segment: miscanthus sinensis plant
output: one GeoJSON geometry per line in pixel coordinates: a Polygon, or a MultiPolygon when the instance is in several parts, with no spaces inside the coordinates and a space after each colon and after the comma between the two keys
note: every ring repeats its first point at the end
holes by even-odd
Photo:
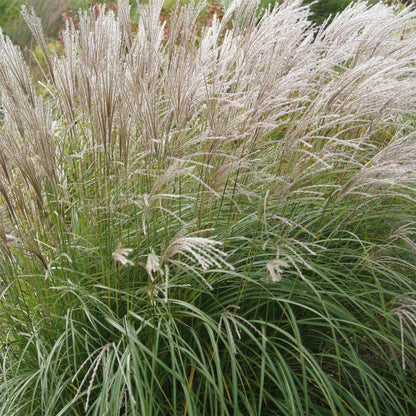
{"type": "Polygon", "coordinates": [[[0,415],[210,415],[410,415],[416,413],[416,139],[414,114],[416,101],[416,39],[414,10],[356,3],[319,30],[308,22],[308,10],[296,0],[260,12],[255,1],[234,2],[206,28],[197,23],[204,4],[188,4],[171,12],[168,35],[160,15],[162,3],[138,4],[137,24],[131,25],[128,1],[119,0],[117,13],[101,7],[81,14],[77,28],[70,20],[63,35],[64,53],[50,52],[39,19],[26,9],[23,14],[44,55],[44,80],[36,81],[20,50],[5,37],[0,38],[0,86],[4,120],[0,130],[0,242],[1,246],[0,339],[0,415]]]}

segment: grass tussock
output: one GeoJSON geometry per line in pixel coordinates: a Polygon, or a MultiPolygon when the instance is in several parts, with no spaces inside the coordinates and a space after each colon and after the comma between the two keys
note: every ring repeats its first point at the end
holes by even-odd
{"type": "Polygon", "coordinates": [[[63,36],[64,54],[50,52],[39,21],[28,9],[23,14],[44,55],[44,81],[36,82],[19,49],[3,36],[0,40],[0,91],[5,120],[0,130],[0,239],[1,259],[0,414],[5,415],[328,415],[410,415],[416,413],[416,220],[416,147],[415,126],[416,74],[415,11],[380,4],[370,7],[359,1],[318,31],[308,21],[308,10],[298,1],[288,1],[268,11],[258,12],[256,1],[235,2],[209,27],[200,28],[198,20],[203,4],[188,4],[171,12],[168,37],[159,14],[163,4],[138,5],[138,24],[131,25],[128,1],[119,0],[117,13],[101,7],[81,15],[77,27],[69,20],[63,36]]]}

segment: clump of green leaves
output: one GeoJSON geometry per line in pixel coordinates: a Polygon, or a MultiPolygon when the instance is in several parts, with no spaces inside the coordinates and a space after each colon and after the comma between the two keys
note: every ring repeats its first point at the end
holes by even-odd
{"type": "Polygon", "coordinates": [[[310,0],[305,0],[303,4],[310,5],[310,9],[312,13],[312,17],[314,21],[318,24],[322,24],[325,20],[332,16],[332,17],[346,8],[346,7],[353,2],[350,0],[322,0],[318,1],[310,0]]]}

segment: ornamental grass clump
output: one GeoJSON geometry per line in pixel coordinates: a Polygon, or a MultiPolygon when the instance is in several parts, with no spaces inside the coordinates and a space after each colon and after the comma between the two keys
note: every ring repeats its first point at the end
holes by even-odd
{"type": "Polygon", "coordinates": [[[81,14],[76,24],[69,19],[63,35],[63,53],[50,51],[38,18],[29,9],[22,12],[43,54],[41,81],[7,37],[0,37],[0,88],[4,119],[0,132],[0,360],[0,415],[242,415],[409,415],[416,413],[416,139],[415,130],[416,78],[416,11],[357,2],[318,30],[308,20],[309,10],[298,1],[286,1],[270,10],[258,10],[258,1],[235,1],[207,26],[199,24],[205,5],[192,3],[172,9],[166,33],[166,18],[160,19],[161,1],[138,5],[138,14],[131,17],[127,0],[119,0],[117,11],[106,11],[104,5],[81,14]]]}

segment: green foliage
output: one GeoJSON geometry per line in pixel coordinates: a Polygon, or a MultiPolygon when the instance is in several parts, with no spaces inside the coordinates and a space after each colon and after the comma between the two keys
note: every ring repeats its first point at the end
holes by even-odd
{"type": "Polygon", "coordinates": [[[21,10],[22,6],[33,7],[38,15],[42,17],[43,26],[47,35],[51,38],[57,38],[58,32],[63,23],[61,14],[67,10],[77,10],[82,7],[86,9],[88,4],[87,0],[51,0],[47,1],[39,0],[0,0],[0,26],[4,33],[8,36],[17,44],[23,48],[30,48],[32,43],[32,36],[25,23],[21,15],[21,10]]]}
{"type": "Polygon", "coordinates": [[[0,26],[5,34],[9,36],[13,34],[15,22],[20,20],[20,8],[23,2],[20,0],[2,0],[0,3],[0,26]]]}
{"type": "Polygon", "coordinates": [[[312,13],[312,20],[318,24],[322,24],[325,20],[334,15],[340,12],[353,2],[350,0],[317,0],[319,1],[311,0],[304,0],[304,4],[311,5],[310,9],[312,13]]]}
{"type": "Polygon", "coordinates": [[[416,413],[416,265],[415,261],[416,157],[415,121],[409,112],[416,105],[414,13],[398,14],[382,4],[369,9],[361,2],[316,35],[300,2],[287,2],[261,19],[255,10],[241,5],[203,29],[198,24],[203,5],[177,7],[169,18],[169,34],[160,13],[163,4],[140,5],[137,27],[132,30],[126,2],[120,1],[118,15],[100,8],[84,15],[78,29],[70,25],[63,35],[64,54],[51,52],[34,15],[24,15],[38,42],[46,79],[35,85],[21,54],[7,39],[0,39],[0,87],[5,116],[0,135],[0,361],[0,414],[9,416],[120,415],[365,416],[408,415],[416,413]]]}

